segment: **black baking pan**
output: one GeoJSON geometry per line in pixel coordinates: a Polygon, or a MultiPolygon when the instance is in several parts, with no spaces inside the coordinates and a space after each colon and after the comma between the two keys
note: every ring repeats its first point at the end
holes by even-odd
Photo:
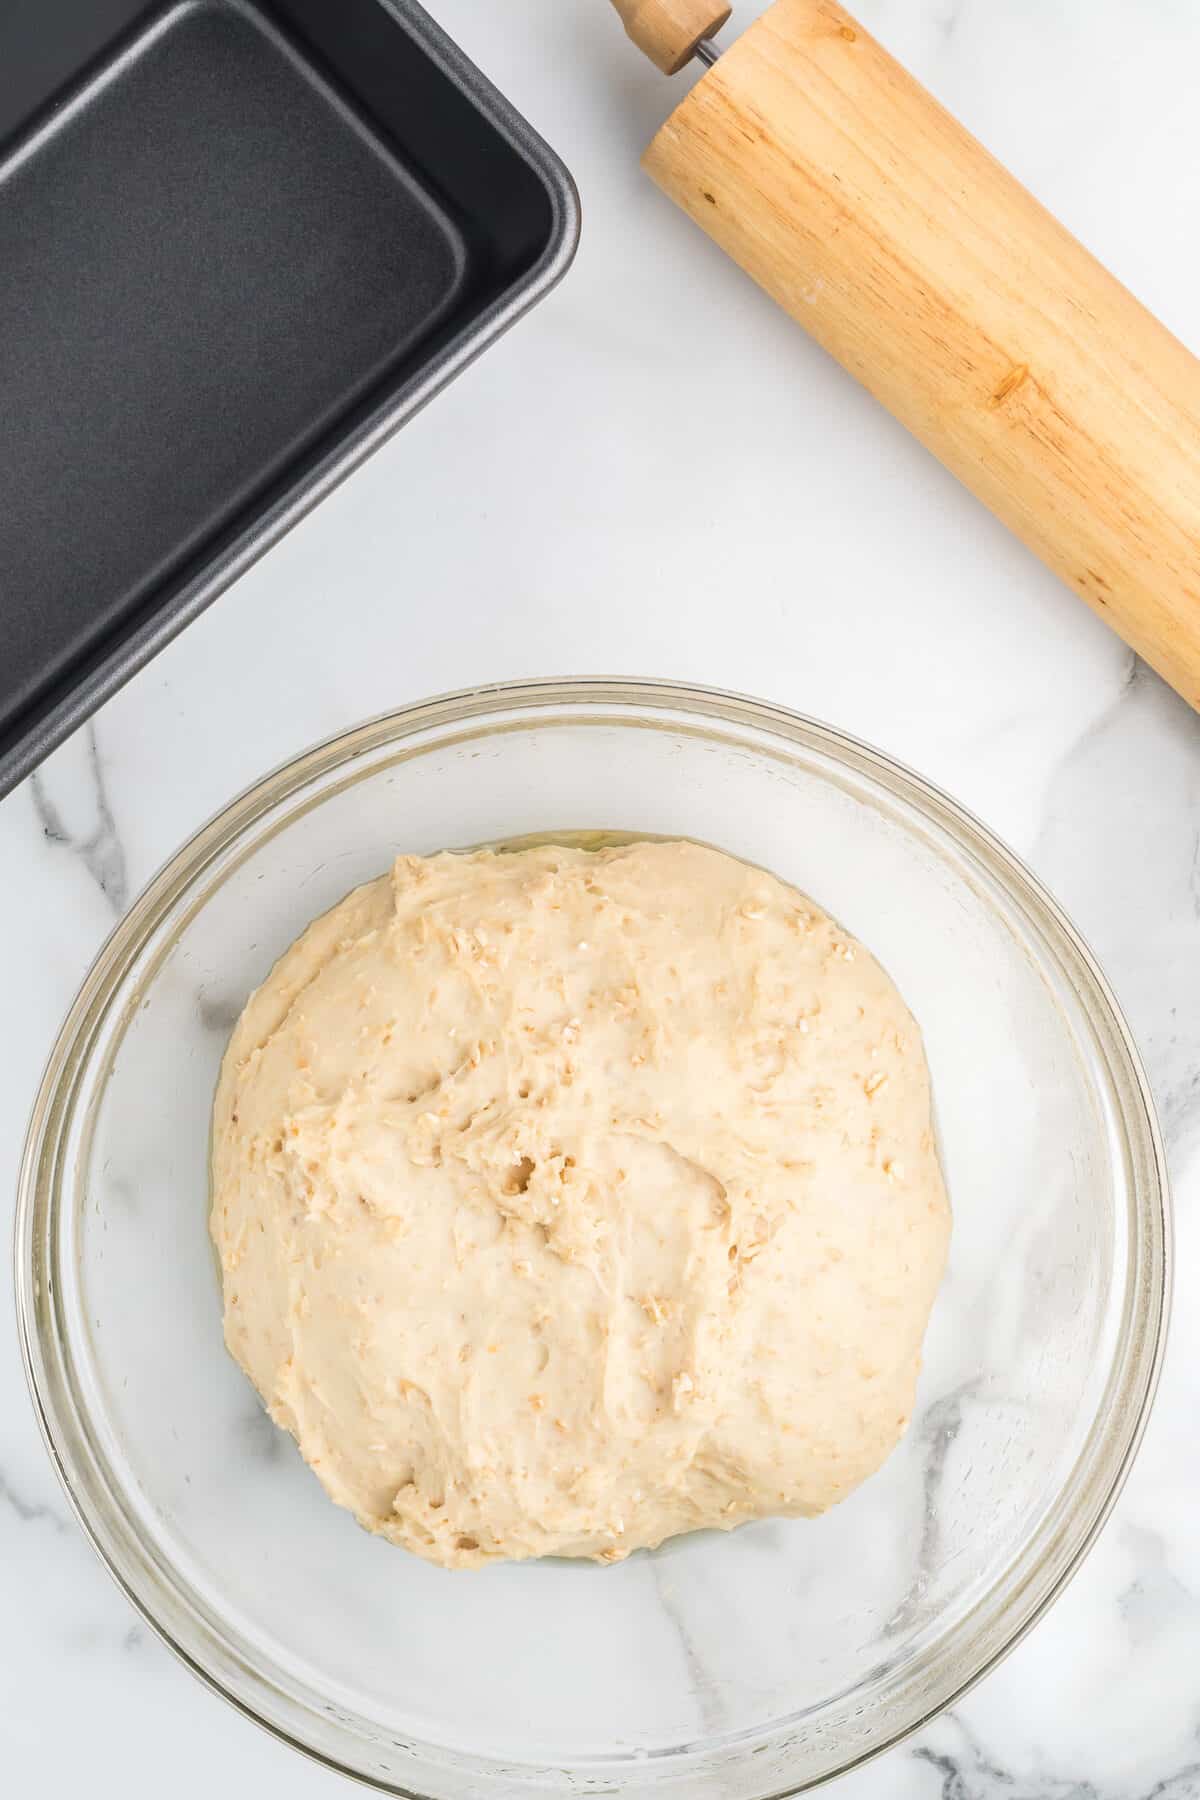
{"type": "Polygon", "coordinates": [[[578,202],[564,166],[412,0],[0,0],[0,794],[5,791],[219,593],[243,568],[563,275],[574,251],[578,202]]]}

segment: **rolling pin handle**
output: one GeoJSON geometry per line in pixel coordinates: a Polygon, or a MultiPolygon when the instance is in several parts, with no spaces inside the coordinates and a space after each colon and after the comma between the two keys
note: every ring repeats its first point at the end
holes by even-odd
{"type": "Polygon", "coordinates": [[[711,64],[717,53],[711,38],[728,22],[732,8],[723,0],[612,0],[630,38],[664,74],[676,74],[699,53],[711,64]]]}

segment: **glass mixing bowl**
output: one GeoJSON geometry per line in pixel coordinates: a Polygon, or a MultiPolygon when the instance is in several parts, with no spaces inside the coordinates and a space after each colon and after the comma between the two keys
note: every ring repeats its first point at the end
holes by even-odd
{"type": "Polygon", "coordinates": [[[84,1527],[128,1596],[188,1665],[249,1715],[328,1764],[392,1791],[458,1800],[569,1793],[751,1800],[809,1787],[889,1745],[956,1697],[1015,1642],[1075,1569],[1112,1503],[1142,1432],[1161,1356],[1166,1312],[1169,1221],[1162,1147],[1137,1055],[1101,974],[1057,907],[1006,850],[945,797],[871,750],[783,710],[718,693],[626,682],[574,681],[475,692],[412,707],[310,751],[236,801],[179,853],[128,913],[87,979],[55,1049],[31,1125],[18,1208],[17,1273],[24,1352],[50,1450],[84,1527]],[[448,1574],[365,1534],[328,1500],[223,1349],[217,1276],[206,1230],[209,1107],[223,1045],[246,998],[308,921],[404,852],[423,852],[584,830],[695,837],[769,869],[810,894],[878,954],[924,1026],[956,1227],[911,1432],[881,1473],[827,1517],[685,1538],[611,1568],[555,1561],[448,1574]]]}

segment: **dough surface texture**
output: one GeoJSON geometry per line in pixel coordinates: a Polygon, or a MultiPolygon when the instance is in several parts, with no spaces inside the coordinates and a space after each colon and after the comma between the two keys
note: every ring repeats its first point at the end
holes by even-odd
{"type": "Polygon", "coordinates": [[[557,848],[406,858],[309,927],[247,1004],[225,1055],[214,1112],[212,1231],[222,1267],[227,1345],[334,1499],[370,1529],[445,1567],[549,1555],[615,1560],[678,1533],[774,1515],[816,1515],[842,1499],[886,1460],[910,1419],[925,1327],[945,1262],[951,1220],[932,1128],[929,1080],[919,1032],[894,986],[872,957],[806,898],[765,873],[692,843],[641,842],[599,851],[557,848]]]}

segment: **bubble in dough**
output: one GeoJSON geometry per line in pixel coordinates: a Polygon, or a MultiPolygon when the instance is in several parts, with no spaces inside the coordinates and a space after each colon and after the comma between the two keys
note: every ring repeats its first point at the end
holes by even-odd
{"type": "Polygon", "coordinates": [[[224,1060],[215,1106],[212,1227],[223,1274],[226,1343],[334,1499],[369,1529],[445,1567],[553,1555],[614,1560],[680,1533],[773,1515],[819,1515],[883,1464],[910,1420],[926,1322],[944,1266],[951,1220],[933,1132],[928,1074],[919,1032],[891,981],[868,953],[808,900],[764,872],[692,843],[640,843],[599,851],[550,847],[401,860],[308,929],[246,1006],[224,1060]]]}

